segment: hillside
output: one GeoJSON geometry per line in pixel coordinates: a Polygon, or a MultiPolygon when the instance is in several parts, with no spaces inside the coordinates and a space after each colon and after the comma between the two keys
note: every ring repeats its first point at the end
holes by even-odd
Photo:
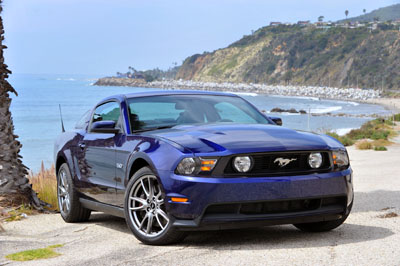
{"type": "Polygon", "coordinates": [[[198,54],[188,57],[181,66],[176,76],[177,79],[201,81],[221,81],[271,84],[284,83],[307,85],[336,86],[355,86],[367,88],[375,88],[383,86],[390,89],[400,89],[400,31],[393,28],[378,27],[375,31],[366,27],[350,28],[333,27],[328,29],[319,29],[313,26],[305,27],[294,25],[282,25],[273,27],[264,27],[225,48],[208,53],[198,54]]]}
{"type": "Polygon", "coordinates": [[[374,21],[374,18],[378,18],[381,21],[392,21],[400,19],[400,4],[396,4],[389,6],[385,7],[374,10],[366,14],[355,17],[347,18],[349,19],[340,20],[339,22],[351,21],[353,22],[357,21],[362,22],[370,22],[374,21]]]}

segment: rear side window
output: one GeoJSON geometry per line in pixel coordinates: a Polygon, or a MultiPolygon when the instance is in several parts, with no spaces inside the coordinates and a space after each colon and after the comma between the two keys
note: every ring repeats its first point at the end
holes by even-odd
{"type": "Polygon", "coordinates": [[[104,121],[108,120],[109,121],[113,121],[116,123],[118,123],[120,116],[120,107],[118,103],[116,102],[108,102],[97,107],[94,112],[92,120],[92,122],[104,121]]]}

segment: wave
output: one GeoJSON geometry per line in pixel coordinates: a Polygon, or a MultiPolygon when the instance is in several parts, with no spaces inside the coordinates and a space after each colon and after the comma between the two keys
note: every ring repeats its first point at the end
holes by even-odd
{"type": "Polygon", "coordinates": [[[76,81],[76,79],[72,78],[56,78],[57,81],[76,81]]]}
{"type": "Polygon", "coordinates": [[[333,112],[338,111],[342,109],[342,106],[330,106],[332,107],[319,108],[311,109],[311,113],[318,114],[333,112]]]}
{"type": "Polygon", "coordinates": [[[334,133],[336,133],[340,136],[346,135],[348,133],[352,130],[356,128],[340,128],[338,129],[333,130],[336,132],[334,133]]]}
{"type": "Polygon", "coordinates": [[[357,106],[361,104],[357,102],[348,102],[348,104],[350,104],[354,106],[357,106]]]}
{"type": "Polygon", "coordinates": [[[235,92],[227,91],[227,93],[237,94],[238,95],[248,96],[252,96],[254,97],[259,95],[257,93],[245,92],[235,92]]]}
{"type": "Polygon", "coordinates": [[[294,98],[308,100],[318,101],[321,99],[317,97],[301,96],[291,96],[289,97],[294,98]]]}

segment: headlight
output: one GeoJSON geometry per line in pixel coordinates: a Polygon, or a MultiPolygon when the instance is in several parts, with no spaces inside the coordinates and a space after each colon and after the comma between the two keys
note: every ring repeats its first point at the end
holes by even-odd
{"type": "Polygon", "coordinates": [[[332,156],[333,162],[335,169],[341,170],[346,169],[349,165],[349,160],[348,155],[346,150],[338,150],[332,152],[332,156]]]}
{"type": "Polygon", "coordinates": [[[185,158],[178,164],[177,168],[177,172],[181,174],[189,175],[193,173],[195,173],[194,172],[196,168],[196,163],[194,159],[189,157],[190,158],[185,158]]]}
{"type": "Polygon", "coordinates": [[[321,153],[311,153],[308,157],[308,162],[311,168],[319,168],[322,164],[323,158],[321,153]]]}
{"type": "Polygon", "coordinates": [[[176,169],[176,173],[183,175],[188,175],[201,173],[211,173],[211,172],[216,164],[217,160],[218,159],[212,158],[190,157],[188,157],[181,160],[176,169]]]}
{"type": "Polygon", "coordinates": [[[239,172],[243,172],[241,173],[247,172],[251,169],[252,163],[252,161],[250,157],[248,156],[239,156],[234,158],[233,163],[234,168],[239,172]]]}

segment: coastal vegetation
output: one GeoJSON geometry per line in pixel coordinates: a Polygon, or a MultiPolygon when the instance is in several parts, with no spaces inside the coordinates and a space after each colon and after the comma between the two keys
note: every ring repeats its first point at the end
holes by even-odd
{"type": "MultiPolygon", "coordinates": [[[[331,136],[335,138],[341,142],[345,146],[350,146],[355,144],[358,149],[373,149],[378,151],[382,151],[386,150],[386,146],[392,145],[390,138],[397,136],[398,133],[392,128],[396,125],[390,119],[378,118],[367,122],[362,125],[361,128],[352,130],[344,136],[340,136],[333,132],[327,132],[326,134],[331,136]]],[[[398,113],[395,117],[400,116],[398,113]]]]}
{"type": "Polygon", "coordinates": [[[395,27],[371,29],[367,27],[351,28],[342,27],[320,28],[311,26],[307,27],[296,25],[279,25],[265,27],[257,30],[252,35],[248,35],[227,47],[213,52],[194,55],[189,57],[184,61],[177,74],[176,79],[203,81],[257,83],[339,87],[395,89],[400,88],[400,65],[396,62],[400,61],[400,31],[395,27]]]}
{"type": "Polygon", "coordinates": [[[54,164],[48,169],[45,168],[43,162],[42,163],[40,172],[35,174],[31,172],[29,175],[29,179],[31,183],[33,188],[37,193],[39,199],[49,204],[49,206],[44,207],[48,210],[58,211],[57,192],[57,183],[55,169],[54,164]]]}

